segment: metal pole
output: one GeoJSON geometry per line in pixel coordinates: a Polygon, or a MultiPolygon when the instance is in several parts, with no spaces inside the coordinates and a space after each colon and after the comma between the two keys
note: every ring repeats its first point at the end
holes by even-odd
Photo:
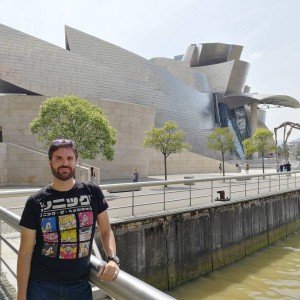
{"type": "Polygon", "coordinates": [[[213,181],[211,181],[211,202],[213,202],[213,181]]]}
{"type": "Polygon", "coordinates": [[[259,181],[260,177],[258,175],[258,195],[259,193],[260,183],[260,179],[259,181]]]}
{"type": "Polygon", "coordinates": [[[231,198],[231,179],[230,179],[229,192],[229,198],[231,198]]]}
{"type": "Polygon", "coordinates": [[[165,195],[166,191],[166,185],[164,185],[164,210],[166,210],[166,193],[165,195]]]}
{"type": "MultiPolygon", "coordinates": [[[[0,256],[2,259],[2,239],[0,239],[0,256]]],[[[0,235],[2,238],[2,224],[1,226],[2,222],[2,219],[0,219],[0,235]]],[[[1,279],[2,271],[2,261],[0,258],[0,277],[1,279]]]]}
{"type": "Polygon", "coordinates": [[[247,194],[246,189],[247,186],[246,182],[246,178],[245,181],[245,198],[247,194]]]}
{"type": "Polygon", "coordinates": [[[191,186],[193,185],[190,184],[189,188],[190,187],[189,191],[190,197],[190,206],[192,206],[192,197],[191,186]]]}
{"type": "Polygon", "coordinates": [[[132,215],[134,215],[134,188],[132,188],[132,215]]]}

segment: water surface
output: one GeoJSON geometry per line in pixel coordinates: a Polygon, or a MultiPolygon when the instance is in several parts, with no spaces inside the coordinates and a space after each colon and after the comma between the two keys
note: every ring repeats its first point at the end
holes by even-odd
{"type": "Polygon", "coordinates": [[[300,234],[297,233],[284,240],[277,242],[271,246],[239,261],[231,265],[215,271],[208,275],[191,282],[185,284],[173,290],[169,294],[179,300],[197,300],[201,299],[212,300],[224,299],[237,300],[246,300],[250,299],[261,300],[271,299],[290,300],[300,300],[300,234]]]}

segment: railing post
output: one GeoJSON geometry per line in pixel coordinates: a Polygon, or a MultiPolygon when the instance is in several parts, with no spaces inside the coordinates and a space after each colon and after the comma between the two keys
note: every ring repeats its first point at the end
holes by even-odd
{"type": "Polygon", "coordinates": [[[213,180],[211,180],[211,202],[213,202],[213,180]]]}
{"type": "Polygon", "coordinates": [[[244,180],[245,182],[245,186],[244,184],[245,188],[245,198],[247,196],[246,187],[247,189],[246,179],[244,180]]]}
{"type": "Polygon", "coordinates": [[[166,185],[164,185],[164,210],[166,210],[166,185]]]}
{"type": "Polygon", "coordinates": [[[271,192],[271,175],[269,175],[269,192],[271,192]]]}
{"type": "MultiPolygon", "coordinates": [[[[0,238],[1,236],[0,241],[0,256],[2,259],[2,220],[0,217],[0,238]]],[[[1,279],[2,271],[2,261],[0,258],[0,277],[1,279]]]]}
{"type": "Polygon", "coordinates": [[[258,193],[259,195],[260,183],[260,179],[259,181],[260,177],[258,175],[258,193]]]}
{"type": "Polygon", "coordinates": [[[192,194],[191,190],[193,190],[191,188],[192,184],[189,185],[190,201],[190,208],[192,205],[192,194]]]}
{"type": "Polygon", "coordinates": [[[230,179],[229,192],[229,198],[231,198],[231,179],[230,179]]]}
{"type": "Polygon", "coordinates": [[[132,215],[134,215],[134,188],[132,188],[132,215]]]}
{"type": "Polygon", "coordinates": [[[281,190],[281,180],[280,179],[281,175],[279,173],[278,179],[279,177],[279,190],[281,190]]]}

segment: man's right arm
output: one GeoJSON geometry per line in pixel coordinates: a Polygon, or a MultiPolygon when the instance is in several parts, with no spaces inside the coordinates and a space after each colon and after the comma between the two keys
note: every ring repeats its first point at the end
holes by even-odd
{"type": "Polygon", "coordinates": [[[32,255],[35,243],[36,237],[36,230],[29,229],[21,226],[21,241],[18,255],[17,268],[17,272],[18,294],[18,300],[26,300],[26,295],[30,270],[32,255]]]}

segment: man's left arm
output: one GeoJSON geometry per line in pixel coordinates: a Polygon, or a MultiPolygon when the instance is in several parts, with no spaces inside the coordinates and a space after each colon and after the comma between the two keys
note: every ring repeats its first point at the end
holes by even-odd
{"type": "MultiPolygon", "coordinates": [[[[97,215],[97,223],[99,230],[102,243],[104,250],[107,256],[115,256],[116,254],[116,244],[114,234],[111,227],[108,216],[107,211],[104,211],[97,215]]],[[[99,272],[98,271],[98,275],[102,281],[107,281],[115,279],[119,271],[119,267],[117,263],[113,260],[109,260],[106,265],[102,266],[99,272]]]]}

